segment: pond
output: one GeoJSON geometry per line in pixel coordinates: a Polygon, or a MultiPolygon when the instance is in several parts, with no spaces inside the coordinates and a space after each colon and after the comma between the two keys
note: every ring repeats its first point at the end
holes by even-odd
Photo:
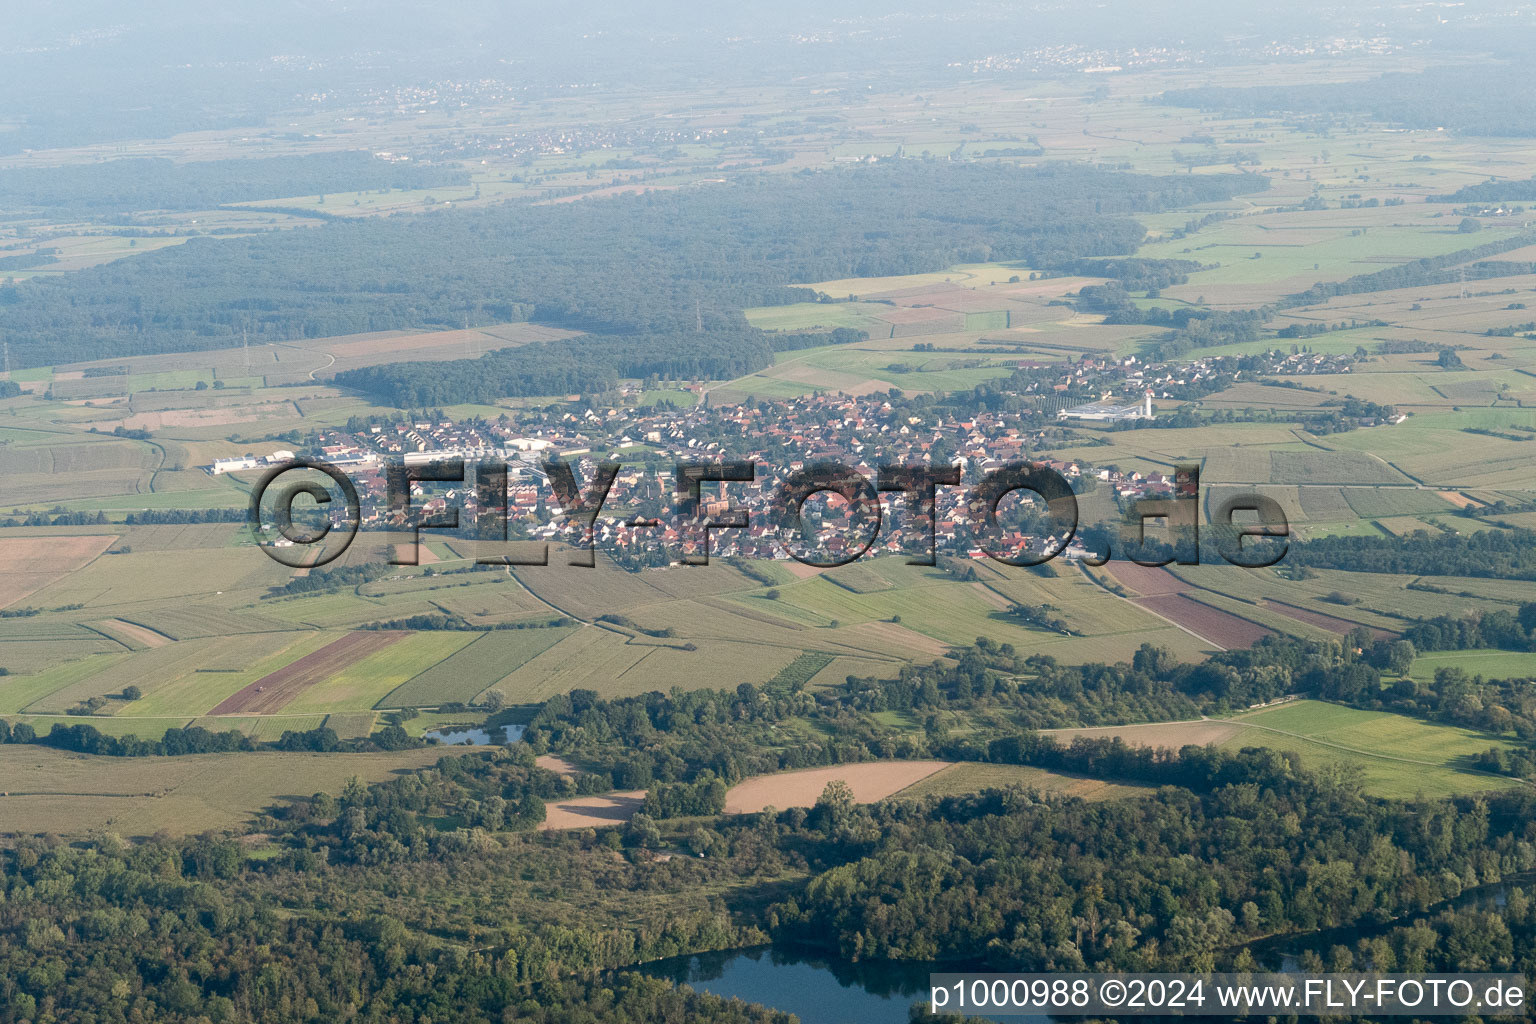
{"type": "MultiPolygon", "coordinates": [[[[480,727],[473,728],[437,729],[423,732],[423,739],[436,740],[447,745],[467,744],[476,746],[489,745],[493,742],[491,731],[480,727]]],[[[499,727],[506,739],[495,741],[509,743],[514,742],[521,738],[526,729],[524,724],[509,724],[499,727]]]]}
{"type": "MultiPolygon", "coordinates": [[[[930,972],[958,970],[923,962],[851,961],[766,947],[676,957],[631,968],[636,972],[680,983],[727,998],[733,997],[797,1015],[804,1024],[898,1024],[907,1020],[911,1004],[927,997],[930,972]]],[[[1020,1015],[993,1019],[1032,1024],[1045,1024],[1049,1017],[1020,1015]]]]}

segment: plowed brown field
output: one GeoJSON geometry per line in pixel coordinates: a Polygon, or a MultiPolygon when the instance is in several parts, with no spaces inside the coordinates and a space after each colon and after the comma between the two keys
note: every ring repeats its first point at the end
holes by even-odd
{"type": "Polygon", "coordinates": [[[404,631],[355,631],[267,675],[227,698],[211,711],[209,715],[275,713],[304,690],[363,658],[387,647],[407,635],[404,631]]]}

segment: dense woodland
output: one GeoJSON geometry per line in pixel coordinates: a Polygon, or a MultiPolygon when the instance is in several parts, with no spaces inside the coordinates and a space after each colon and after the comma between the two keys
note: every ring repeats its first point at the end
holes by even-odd
{"type": "Polygon", "coordinates": [[[1515,65],[1479,62],[1473,66],[1436,68],[1416,73],[1392,73],[1364,81],[1307,85],[1240,87],[1209,86],[1165,92],[1159,101],[1169,105],[1219,111],[1228,116],[1268,116],[1280,114],[1316,119],[1325,127],[1348,115],[1362,116],[1400,126],[1423,129],[1442,128],[1468,135],[1527,137],[1536,136],[1536,98],[1526,84],[1526,69],[1515,65]]]}
{"type": "Polygon", "coordinates": [[[1536,531],[1519,529],[1483,529],[1455,535],[1418,531],[1406,537],[1324,535],[1290,545],[1288,558],[1293,565],[1356,572],[1477,577],[1536,580],[1536,531]]]}
{"type": "MultiPolygon", "coordinates": [[[[509,203],[480,211],[443,210],[411,216],[325,222],[313,229],[228,239],[204,239],[62,277],[0,288],[0,334],[16,367],[138,353],[194,350],[232,345],[247,331],[254,342],[409,328],[427,329],[527,319],[605,334],[684,336],[703,324],[705,337],[720,333],[719,350],[745,330],[742,308],[814,298],[791,282],[926,272],[973,260],[1020,260],[1038,266],[1086,256],[1128,255],[1144,236],[1133,215],[1219,200],[1262,187],[1263,180],[1250,175],[1146,176],[1063,165],[1032,169],[902,159],[870,167],[740,179],[730,183],[549,206],[509,203]]],[[[525,346],[522,358],[539,359],[535,346],[525,346]]]]}
{"type": "Polygon", "coordinates": [[[423,188],[468,184],[469,174],[458,168],[412,162],[379,160],[368,153],[351,151],[290,156],[177,163],[163,158],[130,159],[42,168],[19,167],[0,171],[0,207],[9,211],[42,210],[51,214],[101,217],[159,210],[204,210],[233,203],[331,193],[423,188]]]}
{"type": "Polygon", "coordinates": [[[1525,202],[1536,201],[1536,177],[1522,180],[1499,179],[1461,188],[1452,193],[1428,197],[1429,201],[1449,203],[1474,203],[1525,202]]]}

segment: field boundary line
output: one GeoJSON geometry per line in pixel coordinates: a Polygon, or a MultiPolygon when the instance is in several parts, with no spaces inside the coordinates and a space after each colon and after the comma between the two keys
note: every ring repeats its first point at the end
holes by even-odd
{"type": "Polygon", "coordinates": [[[1108,594],[1113,597],[1131,604],[1140,610],[1148,613],[1187,633],[1202,643],[1207,644],[1219,651],[1227,651],[1225,647],[1174,620],[1160,614],[1152,608],[1140,604],[1134,599],[1117,594],[1095,576],[1084,571],[1085,575],[1108,594]]]}
{"type": "Polygon", "coordinates": [[[1240,718],[1224,719],[1214,718],[1209,721],[1226,722],[1246,728],[1287,736],[1308,742],[1362,756],[1393,762],[1413,764],[1508,781],[1527,786],[1534,785],[1522,779],[1472,768],[1460,767],[1446,763],[1384,754],[1360,749],[1287,730],[1245,722],[1240,718]]]}
{"type": "MultiPolygon", "coordinates": [[[[88,622],[79,622],[78,625],[120,646],[123,652],[132,653],[145,648],[133,648],[125,641],[112,635],[104,630],[100,629],[88,622]]],[[[116,652],[103,652],[107,653],[118,653],[116,652]]]]}

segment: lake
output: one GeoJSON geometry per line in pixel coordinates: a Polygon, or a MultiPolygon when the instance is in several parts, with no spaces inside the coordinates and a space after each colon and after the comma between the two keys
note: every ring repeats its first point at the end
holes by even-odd
{"type": "MultiPolygon", "coordinates": [[[[447,730],[431,730],[423,733],[423,739],[431,740],[435,739],[446,745],[468,744],[478,746],[492,744],[492,733],[484,728],[476,727],[447,730]]],[[[506,740],[497,742],[514,742],[521,738],[527,726],[521,724],[508,724],[501,727],[506,740]]]]}
{"type": "MultiPolygon", "coordinates": [[[[907,1021],[911,1003],[927,997],[930,972],[958,969],[919,962],[850,961],[763,947],[673,958],[631,968],[639,973],[690,985],[696,990],[755,1003],[797,1015],[804,1024],[900,1024],[907,1021]]],[[[1050,1021],[1046,1016],[1014,1016],[985,1019],[1040,1024],[1050,1021]]]]}

